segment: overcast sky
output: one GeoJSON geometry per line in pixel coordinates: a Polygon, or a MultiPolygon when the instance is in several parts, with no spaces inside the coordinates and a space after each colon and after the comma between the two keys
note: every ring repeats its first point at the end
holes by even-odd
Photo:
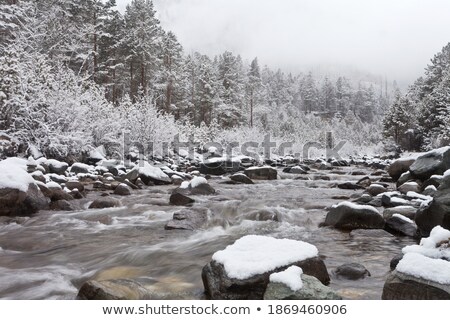
{"type": "MultiPolygon", "coordinates": [[[[422,74],[431,57],[450,41],[450,0],[154,0],[161,22],[165,29],[174,31],[187,52],[196,51],[212,55],[228,50],[241,54],[245,60],[258,56],[260,63],[295,71],[301,71],[317,65],[325,65],[350,66],[404,82],[411,82],[422,74]]],[[[122,11],[131,0],[117,0],[122,11]]]]}

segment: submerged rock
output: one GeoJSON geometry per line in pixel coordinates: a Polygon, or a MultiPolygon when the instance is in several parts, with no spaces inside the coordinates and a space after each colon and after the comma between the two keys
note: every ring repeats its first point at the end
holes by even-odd
{"type": "Polygon", "coordinates": [[[166,224],[165,229],[168,230],[178,229],[185,230],[196,230],[202,227],[207,221],[207,211],[198,209],[194,210],[184,209],[173,214],[173,219],[166,224]]]}
{"type": "Polygon", "coordinates": [[[265,166],[267,167],[252,167],[245,170],[244,172],[250,179],[259,180],[276,180],[277,178],[277,170],[271,167],[265,166]]]}
{"type": "Polygon", "coordinates": [[[333,272],[334,275],[338,278],[343,278],[351,280],[356,280],[365,278],[367,276],[371,276],[370,272],[363,265],[356,263],[347,263],[349,264],[344,264],[336,268],[333,272]]]}

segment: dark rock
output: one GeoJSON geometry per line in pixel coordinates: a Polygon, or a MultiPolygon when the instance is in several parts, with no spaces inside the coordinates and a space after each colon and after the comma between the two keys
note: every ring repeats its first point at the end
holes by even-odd
{"type": "Polygon", "coordinates": [[[386,221],[390,218],[395,214],[399,214],[404,216],[412,220],[414,220],[418,209],[412,206],[399,206],[391,208],[386,208],[383,213],[383,216],[386,221]]]}
{"type": "Polygon", "coordinates": [[[383,170],[376,170],[375,172],[371,173],[371,176],[381,176],[385,174],[387,174],[387,172],[383,170]]]}
{"type": "Polygon", "coordinates": [[[350,263],[339,266],[333,272],[334,275],[338,278],[342,278],[352,280],[356,280],[365,278],[367,276],[371,276],[370,272],[363,265],[356,263],[350,263]]]}
{"type": "Polygon", "coordinates": [[[332,226],[339,229],[345,229],[349,230],[358,229],[382,229],[384,226],[384,220],[379,212],[375,208],[368,206],[362,206],[352,203],[344,202],[330,208],[325,220],[324,225],[328,226],[332,226]]]}
{"type": "Polygon", "coordinates": [[[409,206],[412,204],[408,201],[403,201],[406,200],[402,198],[402,196],[396,194],[392,195],[383,194],[381,198],[382,204],[385,207],[390,207],[405,206],[409,206]]]}
{"type": "Polygon", "coordinates": [[[450,286],[441,284],[404,274],[398,271],[393,271],[389,276],[385,283],[383,290],[382,297],[383,300],[450,300],[450,286]]]}
{"type": "Polygon", "coordinates": [[[408,171],[404,173],[403,173],[397,181],[396,184],[397,188],[399,187],[405,183],[409,181],[414,180],[414,179],[410,172],[408,171]]]}
{"type": "Polygon", "coordinates": [[[170,196],[170,204],[179,206],[183,206],[188,205],[195,202],[195,200],[189,197],[178,192],[174,193],[170,196]]]}
{"type": "Polygon", "coordinates": [[[373,184],[369,186],[366,191],[371,195],[374,196],[376,196],[382,193],[387,192],[387,190],[384,186],[377,184],[373,184]]]}
{"type": "Polygon", "coordinates": [[[371,177],[366,176],[364,177],[359,180],[358,180],[356,184],[365,188],[369,187],[370,186],[372,182],[370,178],[371,177]]]}
{"type": "Polygon", "coordinates": [[[415,221],[422,236],[427,236],[430,232],[435,226],[439,225],[446,229],[450,229],[450,175],[445,177],[442,181],[441,185],[435,195],[432,201],[427,205],[421,206],[416,215],[415,221]]]}
{"type": "Polygon", "coordinates": [[[43,172],[37,171],[32,173],[31,172],[31,176],[32,176],[34,180],[39,181],[43,183],[47,183],[46,182],[45,176],[41,173],[43,172]]]}
{"type": "Polygon", "coordinates": [[[58,200],[54,202],[53,201],[50,205],[50,209],[52,210],[59,211],[73,211],[75,210],[74,207],[69,201],[65,200],[58,200]]]}
{"type": "Polygon", "coordinates": [[[218,161],[204,161],[206,162],[200,164],[200,168],[199,169],[200,173],[204,174],[217,175],[222,175],[228,173],[233,173],[239,171],[240,167],[240,162],[238,161],[228,161],[224,160],[222,161],[216,160],[218,161]]]}
{"type": "Polygon", "coordinates": [[[351,175],[356,176],[365,176],[366,174],[366,172],[362,171],[353,171],[352,170],[351,175]]]}
{"type": "Polygon", "coordinates": [[[384,176],[380,178],[379,182],[392,183],[394,182],[393,178],[392,178],[388,176],[384,176]]]}
{"type": "Polygon", "coordinates": [[[122,206],[121,202],[117,199],[108,196],[106,197],[102,197],[95,200],[90,204],[89,209],[100,209],[105,208],[118,207],[122,206]]]}
{"type": "Polygon", "coordinates": [[[395,270],[398,264],[403,257],[403,254],[399,254],[395,256],[391,259],[390,264],[390,269],[391,271],[395,270]]]}
{"type": "Polygon", "coordinates": [[[282,271],[293,265],[299,266],[302,269],[304,274],[316,277],[322,283],[326,285],[330,280],[325,264],[319,257],[312,258],[290,264],[262,274],[259,274],[247,279],[241,280],[228,277],[223,265],[213,260],[204,267],[202,271],[202,278],[205,290],[209,298],[213,299],[230,300],[258,300],[263,299],[264,294],[269,283],[270,274],[282,271]]]}
{"type": "Polygon", "coordinates": [[[83,199],[84,197],[82,193],[76,190],[72,190],[74,191],[70,191],[69,194],[70,195],[75,199],[83,199]]]}
{"type": "Polygon", "coordinates": [[[307,170],[305,170],[300,166],[295,166],[291,167],[287,167],[283,169],[283,172],[287,173],[296,174],[307,174],[307,170]]]}
{"type": "Polygon", "coordinates": [[[147,163],[144,163],[144,166],[142,167],[137,166],[132,169],[126,174],[121,178],[126,179],[134,184],[138,185],[136,184],[139,178],[144,184],[148,186],[157,185],[162,185],[171,184],[171,178],[165,174],[161,169],[154,167],[147,163]]]}
{"type": "Polygon", "coordinates": [[[184,209],[173,214],[173,219],[166,224],[165,229],[168,230],[178,229],[185,230],[196,230],[202,227],[207,221],[207,210],[192,210],[184,209]]]}
{"type": "Polygon", "coordinates": [[[16,189],[8,188],[4,188],[0,189],[0,216],[28,216],[39,211],[39,210],[47,208],[49,201],[35,184],[33,183],[28,185],[28,189],[26,192],[16,189]]]}
{"type": "Polygon", "coordinates": [[[231,176],[230,177],[231,180],[239,183],[246,184],[254,184],[254,182],[246,175],[241,173],[237,173],[231,176]]]}
{"type": "Polygon", "coordinates": [[[48,169],[49,172],[52,173],[60,175],[64,175],[66,171],[68,168],[68,164],[64,162],[60,162],[55,160],[48,160],[45,164],[47,165],[48,169]]]}
{"type": "Polygon", "coordinates": [[[416,182],[406,182],[397,188],[401,193],[405,194],[408,192],[414,192],[419,193],[421,188],[420,187],[416,182]]]}
{"type": "Polygon", "coordinates": [[[414,222],[405,220],[398,216],[392,216],[386,220],[385,229],[389,232],[393,233],[394,234],[398,234],[405,235],[411,237],[415,237],[417,233],[417,227],[415,223],[414,222]]]}
{"type": "Polygon", "coordinates": [[[48,196],[51,200],[53,202],[57,201],[62,200],[70,201],[74,199],[72,196],[63,190],[61,189],[50,189],[50,193],[48,196]]]}
{"type": "Polygon", "coordinates": [[[410,168],[410,166],[414,163],[415,159],[409,159],[405,158],[403,159],[399,159],[390,164],[387,170],[389,174],[394,180],[398,180],[403,173],[407,172],[410,168]]]}
{"type": "Polygon", "coordinates": [[[346,182],[338,184],[338,188],[343,189],[350,190],[354,190],[363,189],[365,188],[357,184],[350,182],[346,182]]]}
{"type": "Polygon", "coordinates": [[[99,281],[91,280],[84,283],[80,289],[76,298],[79,300],[134,300],[149,299],[149,291],[144,287],[135,281],[128,279],[119,279],[117,280],[111,280],[99,281]]]}
{"type": "Polygon", "coordinates": [[[277,178],[277,170],[273,168],[269,167],[253,167],[245,170],[244,172],[250,179],[257,180],[276,180],[277,178]]]}
{"type": "Polygon", "coordinates": [[[411,165],[410,170],[412,176],[417,178],[423,181],[429,179],[433,175],[442,175],[446,170],[450,169],[450,147],[446,147],[439,149],[430,151],[423,155],[418,157],[416,161],[411,165]]]}
{"type": "Polygon", "coordinates": [[[115,188],[114,193],[116,195],[126,196],[131,194],[131,190],[129,186],[125,184],[121,183],[115,188]]]}
{"type": "Polygon", "coordinates": [[[269,283],[264,294],[264,300],[339,300],[343,299],[335,291],[324,285],[320,281],[314,277],[303,274],[301,276],[303,286],[300,290],[294,291],[290,288],[284,284],[280,283],[275,283],[273,282],[269,283]]]}
{"type": "Polygon", "coordinates": [[[81,183],[77,181],[67,181],[65,184],[65,185],[68,189],[72,191],[72,190],[76,189],[80,192],[83,192],[84,190],[84,185],[81,183]]]}
{"type": "Polygon", "coordinates": [[[70,171],[75,174],[82,173],[89,173],[89,171],[90,167],[88,165],[81,163],[74,163],[71,167],[70,171]]]}
{"type": "Polygon", "coordinates": [[[422,188],[424,189],[429,186],[431,185],[437,188],[439,187],[442,181],[443,177],[441,176],[433,176],[428,179],[422,184],[422,188]]]}

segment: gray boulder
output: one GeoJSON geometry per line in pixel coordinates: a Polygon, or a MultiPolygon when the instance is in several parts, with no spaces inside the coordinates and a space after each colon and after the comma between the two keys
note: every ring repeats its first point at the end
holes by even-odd
{"type": "Polygon", "coordinates": [[[254,182],[246,175],[241,173],[237,173],[230,176],[230,178],[231,180],[239,183],[246,184],[254,184],[254,182]]]}
{"type": "Polygon", "coordinates": [[[126,196],[131,194],[131,189],[127,184],[121,183],[114,189],[114,194],[117,195],[126,196]]]}
{"type": "Polygon", "coordinates": [[[450,169],[450,147],[446,147],[434,150],[433,150],[417,158],[417,160],[411,165],[410,170],[412,176],[424,181],[429,178],[433,175],[442,175],[446,170],[450,169]]]}
{"type": "Polygon", "coordinates": [[[98,209],[107,208],[118,207],[122,206],[121,202],[119,200],[112,197],[107,196],[105,197],[101,197],[95,200],[90,204],[89,209],[98,209]]]}
{"type": "Polygon", "coordinates": [[[405,217],[404,218],[400,215],[394,215],[387,219],[386,220],[385,229],[389,232],[396,234],[399,234],[411,237],[415,237],[417,234],[417,227],[415,223],[409,219],[405,217]]]}
{"type": "Polygon", "coordinates": [[[450,286],[437,283],[432,281],[426,280],[408,275],[395,270],[390,274],[385,283],[383,288],[382,299],[385,300],[450,300],[450,286]]]}
{"type": "Polygon", "coordinates": [[[0,216],[28,216],[37,212],[42,209],[46,209],[49,203],[49,199],[45,197],[41,191],[35,183],[29,183],[27,191],[23,191],[18,189],[10,188],[4,188],[0,189],[0,216]]]}
{"type": "Polygon", "coordinates": [[[173,214],[173,219],[168,222],[165,226],[165,230],[171,230],[175,229],[184,230],[197,230],[204,226],[207,221],[207,209],[200,209],[192,210],[184,209],[173,214]]]}
{"type": "Polygon", "coordinates": [[[395,161],[391,164],[390,165],[387,170],[389,174],[394,180],[398,180],[403,173],[407,172],[410,168],[410,166],[414,163],[415,159],[407,158],[403,158],[395,161]]]}
{"type": "Polygon", "coordinates": [[[245,170],[244,172],[250,179],[257,180],[276,180],[277,178],[277,170],[271,167],[265,166],[267,167],[252,167],[245,170]]]}
{"type": "Polygon", "coordinates": [[[356,263],[347,263],[349,264],[344,264],[338,267],[333,271],[333,275],[337,278],[342,278],[352,280],[356,280],[365,278],[367,276],[371,276],[370,272],[363,265],[356,263]]]}
{"type": "Polygon", "coordinates": [[[171,205],[183,206],[188,205],[195,202],[195,200],[189,197],[178,192],[171,194],[169,201],[171,205]]]}
{"type": "Polygon", "coordinates": [[[354,229],[382,229],[384,226],[384,220],[381,214],[374,207],[366,205],[360,205],[349,202],[343,202],[330,208],[325,220],[324,225],[328,226],[332,226],[339,229],[353,230],[354,229]]]}
{"type": "Polygon", "coordinates": [[[315,277],[304,274],[302,274],[301,277],[303,283],[303,287],[300,290],[294,291],[290,288],[284,284],[280,283],[275,283],[273,282],[269,283],[264,294],[264,300],[339,300],[343,299],[335,291],[324,285],[317,279],[315,277]]]}

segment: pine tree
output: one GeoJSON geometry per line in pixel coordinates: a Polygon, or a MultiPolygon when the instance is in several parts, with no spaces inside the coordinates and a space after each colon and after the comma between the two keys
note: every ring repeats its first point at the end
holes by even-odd
{"type": "Polygon", "coordinates": [[[258,98],[258,94],[260,89],[262,85],[260,70],[257,58],[255,58],[251,63],[247,77],[248,77],[247,82],[247,95],[249,102],[249,107],[250,119],[249,124],[252,128],[254,124],[254,112],[258,98]]]}

